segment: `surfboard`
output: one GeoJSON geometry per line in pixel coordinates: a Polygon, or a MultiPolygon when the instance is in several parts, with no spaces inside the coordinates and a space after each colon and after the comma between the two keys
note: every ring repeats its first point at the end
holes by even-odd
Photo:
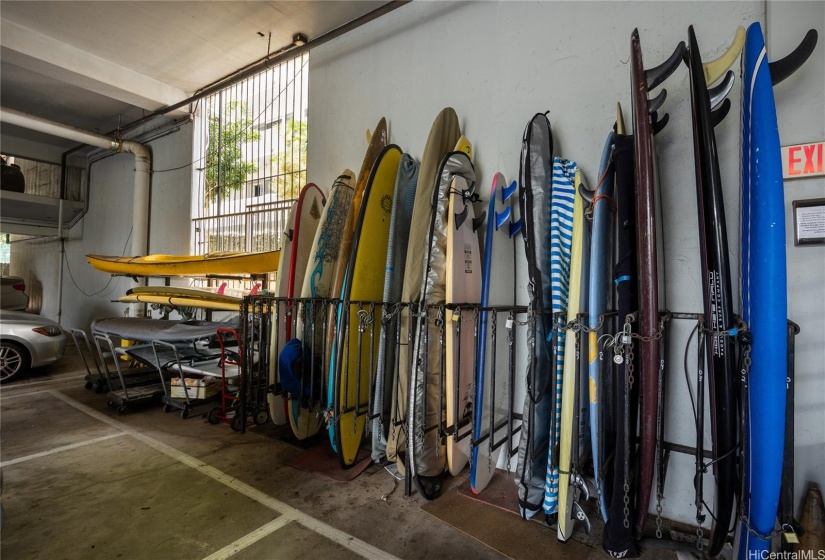
{"type": "Polygon", "coordinates": [[[538,113],[527,123],[523,136],[519,176],[519,204],[524,222],[523,234],[530,290],[530,306],[535,312],[535,324],[527,328],[528,366],[526,385],[531,388],[525,395],[516,469],[520,513],[526,519],[530,519],[543,508],[547,470],[552,471],[545,448],[552,452],[551,427],[555,413],[555,370],[551,371],[553,360],[551,343],[544,343],[553,329],[553,322],[551,298],[550,245],[550,194],[548,190],[553,174],[553,141],[550,123],[545,114],[538,113]]]}
{"type": "Polygon", "coordinates": [[[225,299],[212,299],[205,297],[192,297],[145,293],[133,293],[118,298],[118,302],[125,303],[141,303],[167,305],[173,307],[191,307],[212,310],[240,312],[241,299],[237,299],[233,302],[225,299]]]}
{"type": "Polygon", "coordinates": [[[590,248],[590,257],[587,316],[588,336],[588,388],[590,419],[590,431],[595,480],[600,499],[600,510],[604,521],[608,521],[607,504],[604,488],[605,471],[603,462],[607,454],[603,452],[605,443],[602,437],[603,431],[602,412],[604,403],[608,396],[602,396],[602,378],[601,363],[599,359],[599,335],[600,317],[607,312],[610,295],[610,280],[612,241],[614,194],[614,169],[613,164],[614,142],[614,132],[609,132],[601,156],[598,174],[598,183],[596,187],[592,204],[592,234],[590,248]]]}
{"type": "MultiPolygon", "coordinates": [[[[383,301],[390,304],[399,302],[401,297],[411,220],[420,165],[410,154],[403,154],[400,160],[390,221],[390,227],[383,296],[383,301]]],[[[397,322],[393,319],[383,322],[380,341],[375,386],[372,432],[372,460],[379,464],[387,462],[387,440],[391,427],[395,422],[392,413],[393,400],[396,393],[393,389],[396,385],[393,380],[397,377],[397,322]]]]}
{"type": "Polygon", "coordinates": [[[659,288],[664,276],[659,263],[662,246],[657,197],[656,160],[653,136],[667,124],[667,115],[660,117],[654,112],[654,120],[652,124],[647,92],[659,85],[672,73],[682,60],[685,49],[684,42],[679,43],[670,58],[660,66],[645,70],[638,31],[634,29],[631,38],[631,97],[633,112],[635,151],[637,237],[639,308],[638,334],[646,338],[639,343],[641,359],[640,418],[639,484],[635,528],[637,539],[642,535],[646,523],[655,470],[657,419],[659,396],[658,392],[660,349],[656,335],[659,331],[659,310],[663,308],[664,291],[659,288]]]}
{"type": "MultiPolygon", "coordinates": [[[[341,257],[336,264],[333,273],[330,292],[335,299],[340,295],[351,251],[352,244],[365,188],[371,172],[378,156],[388,143],[388,132],[386,119],[382,117],[371,134],[367,132],[368,145],[355,185],[352,201],[352,206],[341,237],[340,253],[341,257]]],[[[335,329],[337,322],[337,313],[333,312],[328,314],[326,329],[326,363],[331,365],[332,359],[331,354],[335,338],[335,329]]],[[[329,433],[332,440],[332,433],[330,429],[329,433]]],[[[329,406],[333,406],[330,401],[329,406]]]]}
{"type": "Polygon", "coordinates": [[[353,239],[352,248],[341,296],[343,304],[336,331],[336,350],[333,380],[335,391],[335,421],[333,425],[337,453],[342,467],[347,468],[355,463],[370,411],[369,406],[372,373],[375,369],[378,348],[377,335],[379,331],[382,306],[362,302],[380,302],[383,292],[385,266],[395,185],[402,152],[397,145],[388,145],[378,156],[365,188],[353,239]]]}
{"type": "MultiPolygon", "coordinates": [[[[443,158],[456,144],[461,135],[458,118],[453,108],[447,107],[438,114],[431,127],[422,155],[411,221],[409,240],[405,262],[401,302],[413,302],[419,299],[424,278],[423,274],[429,239],[429,227],[432,217],[432,197],[437,185],[439,167],[443,158]]],[[[407,444],[403,421],[407,418],[409,394],[410,364],[411,353],[409,345],[410,333],[410,308],[403,308],[399,320],[399,336],[401,343],[398,350],[398,374],[394,389],[398,397],[393,399],[393,410],[391,414],[394,426],[389,433],[387,445],[387,459],[396,462],[400,474],[405,474],[407,444]]]]}
{"type": "Polygon", "coordinates": [[[137,286],[128,290],[126,295],[152,295],[173,297],[196,298],[206,299],[211,301],[232,303],[239,306],[244,295],[236,295],[222,294],[206,289],[172,286],[137,286]]]}
{"type": "Polygon", "coordinates": [[[235,252],[215,252],[202,255],[171,255],[159,254],[136,257],[122,257],[87,254],[87,261],[96,269],[103,272],[133,276],[197,276],[220,275],[242,275],[263,274],[278,271],[280,251],[270,251],[257,253],[235,252]]]}
{"type": "MultiPolygon", "coordinates": [[[[577,389],[579,373],[577,355],[576,332],[568,332],[565,341],[563,369],[561,420],[560,424],[558,497],[559,509],[557,529],[558,539],[565,542],[572,536],[574,523],[573,515],[574,501],[577,501],[577,492],[572,485],[572,474],[577,474],[578,452],[578,428],[577,415],[580,401],[577,389]]],[[[566,325],[573,324],[582,310],[581,304],[586,302],[582,296],[582,280],[585,257],[584,245],[585,239],[584,202],[578,191],[581,185],[581,172],[576,169],[574,184],[575,190],[569,267],[570,271],[566,313],[566,325]]]]}
{"type": "MultiPolygon", "coordinates": [[[[302,299],[330,297],[335,266],[341,257],[340,246],[345,224],[352,206],[354,173],[347,168],[335,181],[330,191],[309,252],[309,258],[300,293],[302,299]]],[[[303,305],[296,321],[296,337],[301,339],[305,349],[312,357],[312,362],[304,364],[304,383],[309,386],[310,396],[320,392],[323,375],[325,355],[323,329],[324,319],[329,311],[323,301],[315,301],[303,305]]],[[[305,439],[316,434],[323,424],[322,408],[324,403],[302,397],[288,399],[288,418],[294,434],[299,439],[305,439]]]]}
{"type": "MultiPolygon", "coordinates": [[[[476,312],[470,308],[457,311],[446,309],[445,380],[446,424],[447,438],[447,466],[451,475],[457,476],[469,462],[473,412],[473,378],[476,350],[476,312]]],[[[447,304],[478,304],[481,300],[482,278],[480,249],[476,230],[483,224],[484,216],[476,220],[471,197],[476,187],[459,176],[454,178],[450,188],[446,227],[447,231],[446,250],[446,291],[445,298],[447,304]]]]}
{"type": "MultiPolygon", "coordinates": [[[[721,178],[714,129],[725,113],[711,113],[711,103],[698,45],[692,25],[688,27],[688,55],[687,64],[689,68],[698,208],[704,319],[704,328],[710,332],[727,331],[735,326],[734,321],[727,232],[721,178]]],[[[729,336],[713,336],[707,343],[706,374],[711,387],[714,474],[716,482],[714,517],[709,547],[709,556],[719,555],[726,540],[732,515],[737,478],[738,413],[736,385],[736,361],[733,338],[729,336]]],[[[731,102],[727,100],[716,110],[727,112],[731,102]]]]}
{"type": "MultiPolygon", "coordinates": [[[[443,370],[441,344],[437,342],[447,335],[439,316],[439,306],[445,304],[449,200],[448,191],[456,177],[461,176],[469,186],[475,183],[473,164],[465,151],[453,151],[444,156],[436,174],[438,183],[432,194],[429,227],[425,232],[427,244],[419,267],[422,273],[420,292],[410,300],[420,308],[412,319],[412,366],[410,371],[407,428],[410,475],[419,493],[427,499],[432,499],[440,493],[443,475],[447,466],[445,443],[438,433],[445,426],[439,422],[447,416],[441,392],[443,370]]],[[[414,214],[413,227],[417,226],[414,214]]]]}
{"type": "MultiPolygon", "coordinates": [[[[301,286],[309,257],[309,251],[326,200],[323,193],[317,185],[311,183],[304,186],[292,208],[282,237],[283,265],[277,277],[274,293],[278,298],[296,298],[296,286],[301,286]]],[[[272,328],[269,353],[269,364],[270,384],[275,385],[277,378],[278,357],[283,347],[294,337],[295,311],[291,302],[282,302],[279,306],[278,313],[273,315],[273,320],[278,317],[278,324],[272,328]]],[[[285,400],[286,396],[270,395],[270,416],[276,424],[285,424],[288,420],[285,400]]]]}
{"type": "MultiPolygon", "coordinates": [[[[482,310],[479,320],[474,417],[473,440],[478,443],[472,447],[470,482],[472,491],[477,494],[483,491],[491,479],[502,451],[506,449],[506,443],[503,439],[507,432],[509,370],[510,370],[508,329],[505,317],[492,311],[482,310]]],[[[515,305],[515,282],[512,274],[515,269],[515,236],[520,234],[521,222],[514,219],[514,211],[512,207],[517,189],[515,180],[509,187],[503,174],[496,173],[493,180],[488,207],[482,269],[482,284],[481,307],[507,307],[515,305]]]]}
{"type": "Polygon", "coordinates": [[[741,223],[741,277],[742,315],[752,334],[751,365],[747,383],[744,508],[743,513],[751,530],[739,524],[739,558],[758,557],[770,549],[770,540],[766,538],[774,529],[778,509],[782,471],[787,365],[787,279],[785,245],[785,208],[780,147],[773,87],[794,72],[810,55],[817,42],[817,32],[810,30],[798,48],[785,58],[769,65],[760,23],[748,26],[742,66],[743,86],[742,104],[741,185],[742,218],[741,223]]]}

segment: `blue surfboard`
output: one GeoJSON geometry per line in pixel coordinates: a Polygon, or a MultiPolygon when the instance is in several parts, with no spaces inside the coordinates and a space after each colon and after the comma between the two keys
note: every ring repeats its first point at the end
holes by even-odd
{"type": "MultiPolygon", "coordinates": [[[[509,344],[507,336],[506,318],[498,314],[496,318],[495,334],[493,332],[492,311],[482,311],[479,318],[478,341],[478,353],[476,363],[476,391],[475,395],[473,441],[477,443],[472,447],[470,477],[471,490],[479,494],[487,485],[491,479],[504,446],[502,440],[506,432],[506,423],[502,423],[507,413],[509,344]],[[492,377],[495,368],[495,383],[492,377]]],[[[482,267],[482,286],[481,307],[510,306],[515,305],[515,283],[513,277],[515,258],[515,247],[514,236],[520,232],[521,222],[515,216],[515,211],[512,206],[517,189],[516,181],[508,187],[504,176],[497,172],[494,177],[490,197],[482,267]]]]}
{"type": "Polygon", "coordinates": [[[742,62],[743,69],[741,183],[742,216],[741,229],[741,290],[743,319],[749,326],[753,339],[751,355],[752,361],[748,383],[748,406],[746,418],[746,436],[744,512],[752,531],[740,526],[739,559],[752,558],[770,549],[770,541],[755,534],[766,536],[772,533],[776,521],[782,473],[787,375],[787,303],[784,194],[779,137],[771,74],[760,24],[755,22],[748,28],[742,62]]]}
{"type": "Polygon", "coordinates": [[[610,264],[612,244],[611,238],[613,213],[611,206],[614,194],[614,177],[612,160],[614,133],[610,131],[605,142],[600,162],[597,187],[594,194],[592,228],[590,255],[589,295],[587,313],[587,325],[589,329],[588,360],[590,416],[590,431],[594,469],[602,517],[606,522],[608,518],[607,505],[604,494],[604,481],[601,475],[603,441],[600,423],[600,409],[604,405],[603,398],[600,394],[601,382],[600,362],[598,358],[598,334],[596,330],[601,315],[607,311],[610,285],[610,264]]]}

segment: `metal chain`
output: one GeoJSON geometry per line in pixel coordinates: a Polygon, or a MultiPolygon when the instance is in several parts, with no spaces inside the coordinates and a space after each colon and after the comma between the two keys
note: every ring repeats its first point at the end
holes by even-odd
{"type": "Polygon", "coordinates": [[[633,348],[632,340],[627,346],[627,363],[625,367],[625,377],[624,428],[624,440],[626,448],[624,455],[624,483],[623,487],[624,497],[623,496],[624,506],[623,511],[624,517],[623,524],[626,529],[630,529],[630,511],[629,506],[630,502],[629,467],[630,443],[630,433],[629,422],[630,409],[629,405],[631,389],[634,383],[633,348]]]}
{"type": "Polygon", "coordinates": [[[662,504],[662,494],[657,492],[657,501],[656,514],[657,512],[656,521],[656,535],[657,539],[662,539],[663,534],[662,529],[662,513],[663,509],[662,504]]]}

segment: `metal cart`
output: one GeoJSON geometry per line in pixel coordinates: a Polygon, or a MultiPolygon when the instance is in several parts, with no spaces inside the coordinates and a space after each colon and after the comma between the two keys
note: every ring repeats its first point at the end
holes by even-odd
{"type": "Polygon", "coordinates": [[[135,386],[128,383],[124,374],[124,370],[121,366],[119,357],[126,354],[127,348],[116,347],[109,335],[96,332],[93,337],[100,356],[107,385],[109,389],[107,396],[107,406],[116,407],[119,414],[124,414],[128,412],[128,406],[133,403],[157,400],[165,393],[163,383],[157,382],[157,370],[146,368],[142,368],[154,377],[155,383],[135,386]],[[119,389],[112,376],[106,357],[110,357],[115,369],[119,383],[119,389]]]}

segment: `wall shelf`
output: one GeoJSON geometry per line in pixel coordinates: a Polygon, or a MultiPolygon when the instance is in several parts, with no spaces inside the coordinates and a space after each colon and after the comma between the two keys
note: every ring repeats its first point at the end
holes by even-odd
{"type": "MultiPolygon", "coordinates": [[[[56,198],[6,191],[0,191],[0,232],[10,234],[34,235],[39,236],[58,236],[58,229],[61,199],[56,198]]],[[[84,208],[84,203],[79,201],[64,200],[62,202],[62,209],[64,230],[71,227],[80,217],[84,208]]]]}

